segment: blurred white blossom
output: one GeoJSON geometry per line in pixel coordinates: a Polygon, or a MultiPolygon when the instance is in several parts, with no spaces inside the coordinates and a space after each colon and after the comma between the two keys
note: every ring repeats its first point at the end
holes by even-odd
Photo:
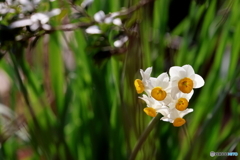
{"type": "Polygon", "coordinates": [[[126,36],[121,37],[120,39],[115,41],[114,44],[115,47],[122,47],[124,43],[128,41],[128,37],[126,36]]]}
{"type": "MultiPolygon", "coordinates": [[[[120,18],[115,18],[120,14],[119,12],[115,12],[108,15],[107,15],[101,10],[96,13],[95,13],[93,17],[96,22],[100,24],[104,24],[103,23],[107,24],[111,24],[111,23],[117,26],[121,26],[122,24],[122,22],[120,18]]],[[[85,31],[87,32],[85,33],[92,34],[98,34],[102,33],[102,32],[98,26],[96,25],[88,27],[85,31]]],[[[121,38],[118,42],[117,40],[116,44],[117,46],[121,46],[121,45],[126,42],[122,42],[124,41],[128,41],[126,40],[126,36],[124,39],[124,36],[122,40],[121,38]]]]}
{"type": "Polygon", "coordinates": [[[81,3],[81,7],[85,8],[93,3],[94,0],[85,0],[81,3]]]}
{"type": "Polygon", "coordinates": [[[52,11],[43,13],[36,13],[32,15],[31,15],[29,19],[24,19],[16,21],[10,24],[10,28],[17,28],[26,26],[30,26],[30,29],[33,31],[37,30],[41,25],[44,29],[50,29],[50,27],[49,25],[45,25],[49,20],[50,18],[59,14],[60,14],[61,10],[59,9],[53,9],[52,11]]]}
{"type": "Polygon", "coordinates": [[[106,15],[105,14],[103,11],[100,11],[94,14],[94,20],[99,23],[103,23],[106,15]]]}
{"type": "Polygon", "coordinates": [[[0,3],[0,14],[13,13],[15,12],[15,10],[9,7],[10,6],[5,3],[0,3]]]}
{"type": "Polygon", "coordinates": [[[6,0],[5,3],[0,3],[0,12],[1,14],[5,14],[9,12],[13,13],[14,12],[17,10],[13,9],[13,8],[19,7],[22,13],[23,12],[30,12],[35,10],[40,2],[42,1],[40,0],[6,0]]]}
{"type": "Polygon", "coordinates": [[[92,34],[98,34],[102,33],[102,32],[97,25],[92,26],[88,27],[85,31],[87,32],[85,33],[92,34]]]}

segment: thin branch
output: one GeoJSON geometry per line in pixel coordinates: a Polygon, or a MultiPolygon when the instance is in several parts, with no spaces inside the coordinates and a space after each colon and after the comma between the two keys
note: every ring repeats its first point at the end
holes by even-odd
{"type": "MultiPolygon", "coordinates": [[[[96,21],[92,21],[88,23],[79,22],[81,23],[73,23],[65,24],[55,27],[52,28],[48,30],[43,30],[46,31],[42,34],[48,34],[54,31],[72,31],[76,29],[82,28],[86,28],[93,25],[97,23],[96,21]]],[[[154,0],[145,0],[141,1],[136,5],[129,8],[127,10],[119,11],[119,15],[115,16],[117,17],[122,16],[126,16],[130,14],[131,14],[142,7],[150,3],[151,2],[156,1],[154,0]]],[[[34,37],[37,35],[33,35],[35,36],[24,37],[24,39],[34,37]]],[[[106,18],[111,16],[111,13],[107,15],[104,17],[106,18]]],[[[23,40],[22,38],[21,40],[23,40]]]]}

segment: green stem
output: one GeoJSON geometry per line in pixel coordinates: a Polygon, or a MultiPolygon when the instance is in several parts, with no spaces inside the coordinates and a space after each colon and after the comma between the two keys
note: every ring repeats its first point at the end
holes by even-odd
{"type": "Polygon", "coordinates": [[[161,115],[159,113],[157,116],[153,118],[144,131],[138,140],[138,141],[133,150],[130,156],[129,160],[133,160],[135,159],[138,152],[141,148],[142,145],[145,141],[150,133],[153,129],[155,125],[156,124],[158,123],[161,115]]]}

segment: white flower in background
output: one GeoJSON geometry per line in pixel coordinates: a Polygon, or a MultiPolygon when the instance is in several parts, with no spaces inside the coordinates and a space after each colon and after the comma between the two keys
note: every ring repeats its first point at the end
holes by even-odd
{"type": "Polygon", "coordinates": [[[112,21],[114,25],[119,26],[123,25],[122,24],[122,22],[120,18],[114,18],[116,19],[112,19],[114,20],[112,21]]]}
{"type": "Polygon", "coordinates": [[[101,34],[102,32],[98,26],[96,25],[88,27],[85,31],[87,32],[85,33],[92,34],[101,34]]]}
{"type": "Polygon", "coordinates": [[[121,37],[118,41],[117,39],[114,43],[115,48],[116,47],[122,47],[124,43],[126,43],[128,41],[128,37],[126,36],[121,37]]]}
{"type": "Polygon", "coordinates": [[[41,0],[18,0],[20,4],[20,6],[22,10],[22,12],[25,12],[32,11],[37,7],[41,0]]]}
{"type": "Polygon", "coordinates": [[[14,13],[16,11],[10,7],[10,6],[5,3],[0,3],[0,14],[14,13]]]}
{"type": "Polygon", "coordinates": [[[144,108],[144,112],[148,115],[152,117],[156,117],[157,113],[162,109],[167,107],[163,105],[165,104],[163,103],[158,101],[152,98],[147,96],[148,95],[143,95],[143,97],[138,97],[141,99],[145,101],[147,105],[147,106],[148,107],[144,108]]]}
{"type": "Polygon", "coordinates": [[[48,24],[46,24],[49,20],[50,18],[59,14],[60,14],[61,10],[59,9],[53,9],[52,11],[44,13],[36,13],[32,15],[31,15],[30,19],[24,19],[16,21],[10,24],[10,28],[17,28],[26,26],[30,26],[30,28],[32,31],[36,31],[41,25],[43,29],[47,29],[47,30],[51,28],[48,24]]]}
{"type": "MultiPolygon", "coordinates": [[[[38,5],[41,1],[42,0],[6,0],[6,3],[5,4],[11,8],[20,7],[22,13],[23,12],[30,12],[36,9],[38,5]]],[[[15,12],[15,9],[14,10],[15,12]]]]}
{"type": "MultiPolygon", "coordinates": [[[[117,26],[121,26],[122,24],[121,19],[115,17],[119,15],[119,13],[118,12],[109,14],[110,15],[105,15],[105,14],[101,9],[99,12],[95,13],[93,17],[94,17],[94,19],[97,23],[101,24],[105,23],[106,24],[110,24],[112,23],[117,26]]],[[[87,32],[85,33],[92,34],[98,34],[102,33],[102,32],[98,26],[94,25],[94,27],[92,26],[88,27],[85,31],[87,32]],[[99,31],[96,31],[96,27],[97,29],[99,31]]],[[[120,42],[116,42],[118,46],[120,43],[120,42]]],[[[123,40],[123,41],[126,40],[127,42],[126,38],[124,39],[123,40]]]]}
{"type": "Polygon", "coordinates": [[[151,86],[150,75],[152,71],[152,67],[148,67],[144,72],[141,68],[140,71],[142,78],[142,80],[138,79],[135,80],[134,83],[137,93],[140,94],[144,92],[144,91],[149,92],[150,92],[151,86]]]}
{"type": "Polygon", "coordinates": [[[103,23],[106,15],[105,14],[102,10],[94,14],[94,20],[99,23],[103,23]]]}
{"type": "Polygon", "coordinates": [[[194,92],[193,93],[193,89],[189,94],[185,94],[181,92],[177,93],[174,100],[173,98],[172,101],[169,105],[169,107],[172,108],[170,109],[175,108],[180,111],[183,111],[188,107],[189,101],[191,98],[194,92]]]}
{"type": "Polygon", "coordinates": [[[189,93],[194,89],[192,88],[199,88],[203,86],[204,85],[204,81],[202,77],[200,75],[196,74],[195,73],[191,65],[185,65],[181,67],[177,66],[174,66],[170,68],[169,73],[171,78],[172,90],[172,96],[176,95],[178,92],[189,93]]]}
{"type": "Polygon", "coordinates": [[[120,18],[116,18],[116,15],[117,17],[120,13],[118,12],[112,13],[108,15],[104,15],[106,14],[101,10],[100,11],[94,14],[94,20],[99,23],[104,23],[108,24],[112,23],[118,26],[122,25],[121,19],[120,18]]]}
{"type": "Polygon", "coordinates": [[[182,118],[189,113],[193,112],[193,109],[191,108],[187,109],[183,111],[179,111],[175,108],[170,109],[170,108],[166,109],[162,109],[161,114],[164,116],[160,119],[167,122],[173,123],[173,126],[178,127],[179,127],[185,124],[186,122],[186,120],[182,118]]]}
{"type": "Polygon", "coordinates": [[[81,7],[85,8],[93,3],[94,0],[85,0],[81,3],[81,7]]]}

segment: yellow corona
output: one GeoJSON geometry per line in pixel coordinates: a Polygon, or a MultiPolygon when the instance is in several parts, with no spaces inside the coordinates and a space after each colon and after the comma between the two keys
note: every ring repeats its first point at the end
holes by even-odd
{"type": "Polygon", "coordinates": [[[188,106],[188,100],[185,98],[179,98],[175,106],[176,109],[180,111],[184,111],[188,106]]]}
{"type": "Polygon", "coordinates": [[[144,85],[142,81],[140,79],[136,79],[134,82],[135,87],[138,94],[139,94],[143,93],[144,89],[144,85]]]}
{"type": "Polygon", "coordinates": [[[151,94],[152,97],[157,100],[160,101],[164,100],[166,98],[167,94],[161,87],[156,87],[152,89],[151,94]]]}
{"type": "Polygon", "coordinates": [[[186,122],[186,120],[182,118],[176,118],[173,123],[174,128],[175,127],[179,127],[185,124],[186,122]]]}
{"type": "Polygon", "coordinates": [[[179,90],[183,92],[184,93],[190,93],[192,91],[193,87],[193,81],[189,78],[185,78],[181,79],[178,83],[178,86],[179,90]]]}
{"type": "Polygon", "coordinates": [[[145,109],[144,107],[144,112],[148,115],[152,117],[156,117],[157,113],[155,109],[151,107],[146,107],[145,109]]]}

